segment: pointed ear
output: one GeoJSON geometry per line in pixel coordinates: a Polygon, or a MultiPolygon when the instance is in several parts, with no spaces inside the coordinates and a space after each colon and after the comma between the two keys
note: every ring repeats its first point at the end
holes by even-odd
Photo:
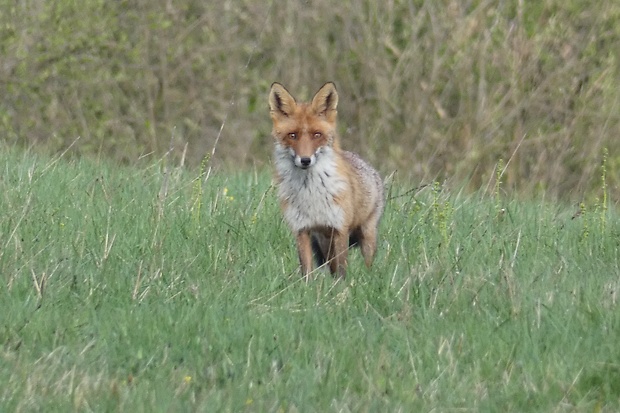
{"type": "Polygon", "coordinates": [[[296,102],[292,95],[279,83],[273,83],[270,90],[269,99],[269,103],[270,109],[272,116],[284,116],[288,117],[295,111],[296,107],[296,102]]]}
{"type": "Polygon", "coordinates": [[[314,112],[318,114],[325,114],[330,120],[335,116],[338,102],[338,95],[334,83],[328,82],[320,88],[313,98],[312,101],[311,106],[314,112]]]}

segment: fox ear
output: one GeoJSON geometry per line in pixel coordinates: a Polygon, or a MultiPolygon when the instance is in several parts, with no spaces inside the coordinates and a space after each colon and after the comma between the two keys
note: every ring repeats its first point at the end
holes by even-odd
{"type": "Polygon", "coordinates": [[[291,115],[294,111],[296,107],[296,102],[294,98],[281,84],[277,83],[273,83],[270,90],[269,99],[269,104],[272,115],[276,115],[278,114],[283,115],[287,117],[291,115]]]}
{"type": "Polygon", "coordinates": [[[338,96],[334,82],[328,82],[320,88],[313,98],[312,101],[311,106],[315,113],[320,114],[325,114],[330,120],[334,120],[335,118],[338,101],[338,96]]]}

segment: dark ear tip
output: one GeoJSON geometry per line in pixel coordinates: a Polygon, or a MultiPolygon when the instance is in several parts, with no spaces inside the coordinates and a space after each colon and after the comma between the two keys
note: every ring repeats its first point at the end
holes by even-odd
{"type": "MultiPolygon", "coordinates": [[[[281,95],[279,94],[286,95],[290,95],[290,93],[283,85],[278,82],[273,82],[270,89],[270,94],[275,95],[281,95]]],[[[292,94],[290,99],[295,100],[292,96],[292,94]]]]}
{"type": "Polygon", "coordinates": [[[331,81],[327,82],[319,89],[330,88],[334,90],[334,91],[338,91],[337,90],[335,83],[331,81]]]}

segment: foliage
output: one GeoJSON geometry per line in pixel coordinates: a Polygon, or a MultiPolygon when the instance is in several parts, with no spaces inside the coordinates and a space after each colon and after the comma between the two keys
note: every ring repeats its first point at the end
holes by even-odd
{"type": "Polygon", "coordinates": [[[213,163],[226,168],[264,164],[269,160],[270,144],[266,97],[270,82],[280,81],[297,94],[309,96],[327,80],[336,81],[340,94],[341,131],[345,147],[360,151],[386,174],[398,169],[401,176],[428,183],[454,177],[457,182],[468,180],[470,189],[478,190],[491,180],[497,159],[505,159],[504,190],[529,195],[541,194],[578,200],[597,194],[602,147],[608,147],[608,188],[611,199],[617,199],[620,179],[620,100],[618,51],[620,47],[620,5],[615,0],[603,0],[594,7],[585,0],[525,2],[456,1],[423,2],[418,0],[329,2],[325,0],[269,2],[248,0],[205,3],[197,0],[172,1],[118,1],[28,0],[17,3],[3,0],[0,22],[0,140],[62,152],[66,149],[96,158],[107,156],[132,164],[141,156],[171,152],[173,157],[196,167],[221,136],[213,163]]]}

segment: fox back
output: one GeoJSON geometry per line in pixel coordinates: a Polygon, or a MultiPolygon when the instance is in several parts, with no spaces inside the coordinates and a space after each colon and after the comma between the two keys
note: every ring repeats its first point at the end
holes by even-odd
{"type": "Polygon", "coordinates": [[[270,112],[273,123],[274,151],[274,161],[277,175],[278,193],[285,220],[297,238],[297,243],[303,275],[307,277],[311,271],[312,245],[320,263],[329,262],[331,272],[345,275],[349,242],[360,245],[367,265],[371,265],[375,254],[377,226],[384,207],[383,184],[379,174],[355,153],[341,150],[336,128],[338,95],[334,83],[327,83],[317,92],[310,103],[298,103],[282,85],[273,83],[269,97],[270,112]]]}

